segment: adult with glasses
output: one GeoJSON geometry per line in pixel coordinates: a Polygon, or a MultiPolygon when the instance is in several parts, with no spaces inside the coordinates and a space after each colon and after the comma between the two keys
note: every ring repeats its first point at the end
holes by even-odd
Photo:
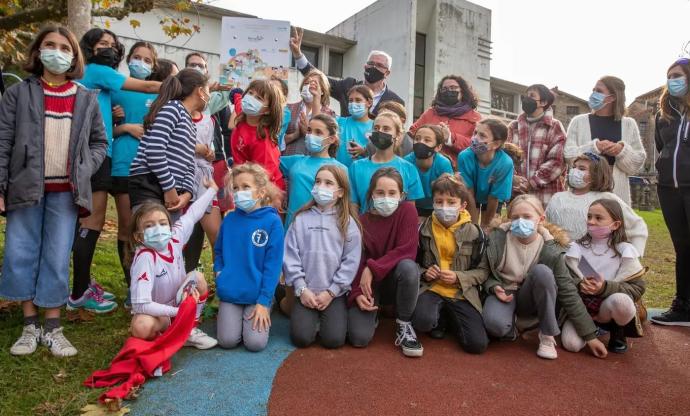
{"type": "MultiPolygon", "coordinates": [[[[385,52],[374,50],[369,53],[367,61],[364,66],[364,82],[351,77],[340,79],[328,77],[330,88],[330,96],[336,99],[340,105],[340,115],[344,117],[350,116],[348,108],[348,93],[354,85],[363,84],[370,88],[373,93],[373,104],[370,111],[374,117],[378,114],[378,107],[381,102],[394,101],[404,105],[404,101],[394,92],[388,88],[387,81],[391,73],[392,57],[385,52]]],[[[315,68],[301,52],[303,29],[296,27],[290,41],[290,47],[295,61],[295,65],[304,76],[315,68]]]]}
{"type": "Polygon", "coordinates": [[[611,76],[605,76],[597,81],[589,98],[589,105],[592,112],[574,117],[570,123],[568,128],[564,154],[566,161],[570,162],[579,155],[590,152],[605,158],[613,169],[614,191],[627,205],[631,205],[629,181],[629,176],[637,174],[642,167],[646,159],[646,153],[642,144],[637,124],[633,118],[625,117],[625,84],[621,79],[611,76]]]}

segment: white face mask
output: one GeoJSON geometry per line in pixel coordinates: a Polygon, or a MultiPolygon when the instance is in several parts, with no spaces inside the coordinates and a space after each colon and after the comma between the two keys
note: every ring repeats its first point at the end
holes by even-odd
{"type": "Polygon", "coordinates": [[[445,225],[451,225],[455,223],[458,219],[460,208],[458,207],[448,207],[434,206],[434,214],[439,221],[445,225]]]}
{"type": "Polygon", "coordinates": [[[379,198],[373,198],[373,206],[376,211],[383,217],[387,217],[393,214],[396,210],[399,204],[400,200],[395,198],[385,197],[379,198]]]}
{"type": "Polygon", "coordinates": [[[568,173],[568,182],[572,188],[577,189],[581,189],[587,186],[588,183],[584,179],[586,172],[576,168],[571,168],[568,173]]]}

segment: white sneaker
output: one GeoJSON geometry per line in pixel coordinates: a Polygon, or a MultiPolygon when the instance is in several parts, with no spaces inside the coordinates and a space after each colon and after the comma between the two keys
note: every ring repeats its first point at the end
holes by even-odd
{"type": "Polygon", "coordinates": [[[13,344],[10,350],[11,354],[16,356],[29,355],[36,351],[39,342],[41,337],[41,329],[34,324],[30,324],[23,327],[22,333],[18,340],[13,344]]]}
{"type": "Polygon", "coordinates": [[[212,348],[219,344],[217,340],[204,333],[201,329],[195,327],[191,332],[190,335],[184,345],[184,346],[188,346],[203,350],[212,348]]]}
{"type": "Polygon", "coordinates": [[[41,339],[41,343],[49,348],[52,354],[57,357],[70,357],[77,354],[77,350],[66,338],[63,333],[63,327],[60,327],[50,332],[43,333],[41,339]]]}
{"type": "Polygon", "coordinates": [[[557,358],[556,342],[554,337],[552,336],[543,335],[540,331],[538,335],[540,342],[537,352],[537,354],[540,358],[549,359],[553,360],[557,358]]]}

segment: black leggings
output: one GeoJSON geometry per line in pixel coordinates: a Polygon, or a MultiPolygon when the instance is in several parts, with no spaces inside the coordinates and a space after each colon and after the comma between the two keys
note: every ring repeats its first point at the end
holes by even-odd
{"type": "Polygon", "coordinates": [[[690,301],[690,187],[684,187],[676,188],[659,186],[657,189],[659,200],[666,225],[669,230],[675,251],[676,257],[676,296],[686,301],[690,301]]]}

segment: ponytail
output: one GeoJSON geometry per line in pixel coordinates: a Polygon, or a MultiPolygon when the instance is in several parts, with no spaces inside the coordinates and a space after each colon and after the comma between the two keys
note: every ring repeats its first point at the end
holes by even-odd
{"type": "Polygon", "coordinates": [[[196,88],[205,86],[208,81],[208,77],[193,69],[184,69],[174,76],[171,76],[164,80],[161,86],[159,94],[152,104],[144,120],[144,129],[148,130],[153,124],[159,111],[171,100],[184,100],[194,92],[196,88]]]}

